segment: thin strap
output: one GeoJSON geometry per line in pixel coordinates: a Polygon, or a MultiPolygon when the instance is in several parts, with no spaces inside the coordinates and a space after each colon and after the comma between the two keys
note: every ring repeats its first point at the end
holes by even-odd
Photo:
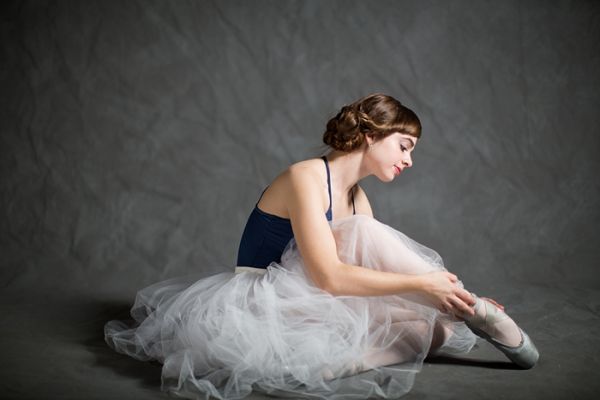
{"type": "Polygon", "coordinates": [[[355,214],[355,210],[354,197],[354,188],[352,191],[352,199],[353,211],[353,215],[355,214]]]}
{"type": "Polygon", "coordinates": [[[258,200],[255,205],[256,207],[257,205],[260,201],[260,200],[262,197],[264,193],[267,189],[269,186],[269,185],[266,187],[265,188],[261,194],[258,200]]]}
{"type": "Polygon", "coordinates": [[[330,177],[330,173],[326,156],[325,156],[320,157],[324,160],[326,168],[327,174],[328,193],[329,195],[329,207],[327,211],[327,216],[330,221],[332,218],[332,199],[331,192],[330,177]]]}

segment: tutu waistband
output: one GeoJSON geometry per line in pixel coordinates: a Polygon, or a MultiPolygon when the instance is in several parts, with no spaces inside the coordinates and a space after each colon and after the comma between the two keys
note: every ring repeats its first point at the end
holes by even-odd
{"type": "Polygon", "coordinates": [[[261,274],[261,275],[266,273],[268,269],[264,268],[260,268],[244,266],[236,266],[235,269],[235,273],[237,274],[243,272],[251,272],[261,274]]]}

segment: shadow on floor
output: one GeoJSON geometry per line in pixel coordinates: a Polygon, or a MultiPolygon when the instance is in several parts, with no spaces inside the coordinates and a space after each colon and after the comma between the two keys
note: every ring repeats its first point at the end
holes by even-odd
{"type": "Polygon", "coordinates": [[[146,388],[156,390],[160,390],[162,365],[156,361],[141,361],[134,359],[127,355],[121,354],[116,352],[108,346],[104,339],[104,324],[110,320],[121,320],[130,324],[134,323],[129,314],[131,304],[124,302],[98,302],[100,303],[88,305],[90,314],[98,317],[93,322],[86,326],[88,328],[86,334],[87,339],[83,340],[82,343],[95,357],[95,365],[108,369],[119,375],[137,380],[146,388]]]}
{"type": "Polygon", "coordinates": [[[426,364],[457,365],[491,369],[510,370],[521,370],[522,368],[509,361],[504,361],[490,360],[471,358],[459,357],[439,356],[426,358],[424,362],[426,364]]]}

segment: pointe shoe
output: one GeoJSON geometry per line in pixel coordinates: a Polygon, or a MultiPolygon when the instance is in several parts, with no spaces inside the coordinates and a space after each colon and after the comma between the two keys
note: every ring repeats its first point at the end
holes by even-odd
{"type": "Polygon", "coordinates": [[[521,328],[517,326],[521,335],[521,341],[518,346],[512,347],[499,342],[485,331],[489,331],[493,332],[493,326],[498,322],[506,319],[510,317],[501,310],[491,303],[480,298],[471,293],[477,300],[475,307],[482,306],[486,309],[485,317],[480,317],[476,314],[475,316],[463,316],[466,325],[477,335],[490,343],[504,354],[510,360],[522,368],[529,369],[533,367],[537,362],[539,358],[539,353],[535,345],[528,336],[521,328]]]}
{"type": "Polygon", "coordinates": [[[353,363],[342,368],[334,372],[331,368],[327,367],[321,371],[321,375],[324,380],[331,380],[335,378],[342,378],[346,377],[360,373],[363,369],[363,365],[357,362],[353,362],[353,363]]]}
{"type": "Polygon", "coordinates": [[[321,375],[324,380],[327,381],[331,380],[335,378],[335,376],[332,370],[328,367],[326,367],[321,371],[321,375]]]}

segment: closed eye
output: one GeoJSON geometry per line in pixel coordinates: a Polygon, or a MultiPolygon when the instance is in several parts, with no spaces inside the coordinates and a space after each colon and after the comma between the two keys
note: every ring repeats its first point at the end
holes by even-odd
{"type": "Polygon", "coordinates": [[[408,150],[407,149],[406,147],[402,146],[401,145],[401,150],[404,151],[408,150]]]}

